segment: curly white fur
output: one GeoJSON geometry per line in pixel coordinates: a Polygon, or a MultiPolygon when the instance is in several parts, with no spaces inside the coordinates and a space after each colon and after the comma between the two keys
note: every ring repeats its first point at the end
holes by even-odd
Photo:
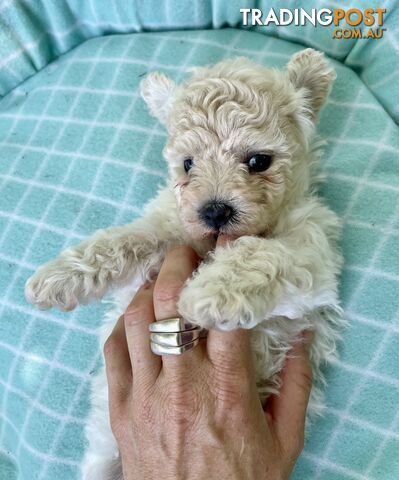
{"type": "MultiPolygon", "coordinates": [[[[137,286],[159,269],[168,248],[178,244],[189,244],[205,259],[182,291],[178,306],[179,312],[186,318],[205,327],[222,329],[251,328],[253,352],[260,395],[265,397],[279,388],[278,376],[290,347],[303,329],[312,328],[316,334],[310,351],[315,381],[310,407],[312,411],[320,410],[322,403],[320,385],[324,382],[320,367],[335,355],[338,326],[343,325],[337,298],[337,281],[341,260],[336,245],[340,230],[338,219],[315,195],[314,185],[317,180],[312,168],[321,153],[312,139],[317,115],[326,99],[335,74],[323,55],[310,48],[293,55],[285,71],[269,70],[244,59],[229,60],[208,68],[198,68],[184,85],[178,86],[162,73],[152,73],[142,82],[141,92],[151,111],[168,129],[168,141],[164,151],[170,170],[170,183],[147,207],[145,217],[132,224],[98,232],[80,245],[68,249],[56,259],[41,267],[26,284],[27,299],[42,308],[57,306],[66,310],[104,295],[111,288],[115,290],[116,308],[107,317],[102,334],[103,341],[107,337],[115,320],[127,305],[137,286]],[[228,246],[215,248],[214,231],[204,223],[199,214],[200,207],[212,200],[228,202],[237,213],[234,221],[221,228],[221,232],[240,237],[228,246]],[[271,155],[273,160],[267,171],[250,174],[243,160],[255,152],[271,155]],[[186,174],[182,164],[187,157],[193,159],[193,168],[186,174]]],[[[93,384],[93,406],[87,427],[88,448],[83,467],[83,478],[87,480],[115,480],[122,477],[118,450],[109,426],[105,375],[102,371],[93,384]]]]}

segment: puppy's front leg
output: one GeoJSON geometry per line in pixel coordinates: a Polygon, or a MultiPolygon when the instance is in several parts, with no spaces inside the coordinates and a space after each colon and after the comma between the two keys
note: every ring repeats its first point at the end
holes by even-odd
{"type": "MultiPolygon", "coordinates": [[[[93,236],[76,246],[67,249],[57,258],[40,267],[28,281],[25,289],[26,299],[41,308],[49,308],[56,305],[63,310],[71,310],[79,303],[86,303],[93,298],[101,298],[109,288],[123,284],[137,272],[137,268],[146,261],[155,264],[162,253],[161,242],[154,235],[144,230],[143,220],[129,225],[98,231],[93,236]]],[[[152,268],[149,263],[146,268],[152,268]]]]}
{"type": "Polygon", "coordinates": [[[321,258],[316,245],[301,243],[301,239],[271,239],[245,236],[238,239],[227,247],[217,247],[210,261],[201,265],[194,276],[187,284],[181,295],[178,306],[180,314],[185,318],[206,328],[216,328],[224,330],[239,328],[251,328],[264,320],[276,315],[281,315],[296,318],[315,306],[313,301],[318,289],[324,285],[334,288],[335,284],[333,259],[321,258]]]}
{"type": "Polygon", "coordinates": [[[63,310],[71,310],[79,303],[86,303],[94,298],[100,298],[112,287],[125,285],[139,272],[145,276],[159,268],[167,249],[182,239],[182,232],[170,194],[164,193],[150,205],[147,216],[131,224],[99,231],[79,245],[66,249],[60,256],[41,267],[27,282],[25,292],[27,300],[43,309],[57,306],[63,310]]]}

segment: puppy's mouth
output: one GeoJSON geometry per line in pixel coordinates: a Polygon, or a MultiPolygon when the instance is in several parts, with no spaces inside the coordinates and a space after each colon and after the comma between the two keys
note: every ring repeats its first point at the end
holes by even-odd
{"type": "Polygon", "coordinates": [[[211,238],[216,242],[220,236],[228,236],[237,237],[248,234],[245,230],[239,227],[237,220],[234,224],[230,224],[220,228],[221,229],[210,229],[205,226],[206,232],[203,236],[211,238]]]}
{"type": "Polygon", "coordinates": [[[218,237],[222,235],[228,235],[228,234],[225,230],[224,232],[221,228],[221,230],[218,230],[214,231],[210,234],[213,238],[216,242],[218,238],[218,237]]]}
{"type": "Polygon", "coordinates": [[[227,225],[219,229],[212,229],[208,227],[202,222],[192,222],[198,224],[194,234],[193,230],[190,232],[193,238],[199,240],[211,239],[216,243],[219,237],[223,236],[234,237],[238,237],[251,234],[244,228],[240,227],[238,222],[234,225],[227,225]]]}

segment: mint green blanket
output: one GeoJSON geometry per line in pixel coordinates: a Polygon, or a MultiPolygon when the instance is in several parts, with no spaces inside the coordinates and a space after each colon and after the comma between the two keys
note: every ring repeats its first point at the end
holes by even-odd
{"type": "MultiPolygon", "coordinates": [[[[227,56],[246,55],[268,66],[282,67],[292,53],[303,47],[288,40],[321,47],[331,54],[338,76],[332,95],[321,117],[319,131],[328,141],[323,166],[327,178],[320,192],[344,221],[343,247],[345,266],[341,281],[341,298],[350,325],[343,336],[340,360],[327,371],[327,408],[325,416],[315,422],[293,476],[294,480],[397,480],[399,476],[399,177],[398,90],[395,81],[398,70],[398,33],[393,24],[386,39],[371,41],[338,41],[318,28],[285,28],[254,32],[237,29],[178,31],[185,28],[237,26],[241,17],[237,13],[243,2],[166,2],[162,8],[149,1],[139,8],[134,2],[67,1],[18,2],[2,0],[0,14],[0,162],[0,480],[78,480],[84,442],[83,427],[89,406],[88,392],[90,379],[101,361],[96,336],[106,304],[81,307],[71,314],[35,311],[23,298],[23,284],[37,266],[97,229],[130,221],[141,214],[142,207],[164,180],[167,172],[161,153],[166,134],[149,115],[137,92],[138,81],[146,72],[158,68],[180,81],[190,66],[215,62],[227,56]],[[128,34],[144,29],[158,31],[128,34]],[[281,37],[264,36],[268,32],[281,37]]],[[[388,1],[388,26],[399,16],[388,1]]],[[[309,8],[328,3],[305,1],[302,5],[309,8]]]]}

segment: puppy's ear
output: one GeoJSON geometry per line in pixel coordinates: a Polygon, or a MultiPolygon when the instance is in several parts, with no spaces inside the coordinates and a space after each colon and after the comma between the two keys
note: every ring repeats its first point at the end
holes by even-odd
{"type": "Polygon", "coordinates": [[[140,92],[150,111],[153,116],[159,119],[164,124],[170,109],[170,102],[172,94],[176,87],[175,82],[165,75],[159,72],[152,72],[143,79],[140,84],[140,92]]]}
{"type": "Polygon", "coordinates": [[[327,97],[330,91],[332,83],[337,76],[333,68],[329,63],[323,53],[317,51],[313,49],[309,48],[296,53],[292,56],[287,66],[289,80],[298,90],[302,89],[309,111],[309,116],[314,123],[317,118],[317,116],[327,97]]]}

